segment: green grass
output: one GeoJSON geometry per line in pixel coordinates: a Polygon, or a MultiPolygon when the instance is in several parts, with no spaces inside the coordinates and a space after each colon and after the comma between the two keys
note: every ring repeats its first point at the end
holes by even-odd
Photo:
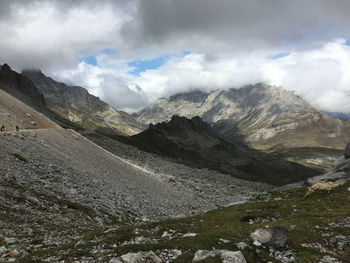
{"type": "MultiPolygon", "coordinates": [[[[221,209],[190,217],[175,219],[171,219],[134,226],[123,226],[114,231],[107,233],[96,231],[87,235],[83,239],[88,242],[82,246],[74,247],[74,242],[63,247],[47,252],[51,254],[69,248],[69,255],[78,257],[85,253],[89,253],[89,249],[99,244],[118,245],[113,251],[119,255],[131,252],[170,249],[179,249],[184,253],[173,262],[191,262],[195,252],[200,249],[210,250],[214,247],[220,249],[236,250],[234,243],[242,241],[249,243],[253,248],[244,250],[243,252],[247,262],[265,262],[270,261],[275,262],[273,258],[269,257],[269,251],[263,248],[259,253],[249,240],[249,234],[259,227],[270,226],[283,226],[290,230],[287,245],[297,253],[297,262],[316,262],[324,255],[316,250],[302,247],[302,243],[318,243],[331,250],[331,248],[327,241],[336,234],[350,235],[350,228],[338,227],[340,228],[329,229],[328,223],[350,216],[350,193],[346,190],[350,186],[350,182],[331,191],[318,191],[305,198],[306,189],[294,189],[282,192],[270,192],[270,201],[263,196],[245,204],[221,209]],[[194,232],[199,236],[186,238],[178,237],[173,239],[161,238],[162,233],[171,230],[183,233],[194,232]],[[124,242],[141,235],[146,237],[158,239],[157,243],[120,245],[124,242]],[[277,220],[264,223],[249,224],[249,220],[241,220],[248,217],[255,218],[273,218],[277,220]],[[229,244],[220,243],[219,238],[230,240],[229,244]],[[331,233],[330,237],[322,237],[323,233],[331,233]],[[272,200],[279,197],[284,200],[276,201],[272,200]],[[136,227],[139,233],[135,234],[136,227]],[[319,230],[314,226],[319,225],[319,230]],[[295,229],[290,226],[296,225],[295,229]],[[98,241],[92,242],[93,238],[98,241]]],[[[350,247],[345,247],[344,251],[339,253],[338,258],[344,262],[350,257],[350,247]]],[[[212,258],[205,262],[221,262],[216,258],[212,258]]],[[[36,253],[46,253],[42,251],[36,253]]]]}

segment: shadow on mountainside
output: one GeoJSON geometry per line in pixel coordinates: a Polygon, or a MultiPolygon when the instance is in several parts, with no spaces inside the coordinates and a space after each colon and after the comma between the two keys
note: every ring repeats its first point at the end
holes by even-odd
{"type": "MultiPolygon", "coordinates": [[[[195,117],[190,120],[184,117],[173,116],[171,121],[161,123],[154,125],[150,125],[148,129],[136,135],[129,137],[113,136],[109,135],[109,137],[138,148],[145,151],[172,158],[181,163],[198,168],[206,168],[228,174],[238,178],[254,181],[258,181],[268,183],[274,185],[284,185],[307,179],[309,177],[319,174],[319,170],[308,168],[301,165],[278,158],[250,148],[246,145],[237,141],[228,141],[216,132],[206,123],[202,121],[200,117],[195,117]]],[[[104,133],[100,129],[99,133],[104,133]]]]}

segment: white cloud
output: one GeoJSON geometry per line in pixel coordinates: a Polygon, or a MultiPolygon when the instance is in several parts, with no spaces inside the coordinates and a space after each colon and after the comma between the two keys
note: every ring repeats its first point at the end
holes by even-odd
{"type": "Polygon", "coordinates": [[[138,76],[127,74],[131,70],[125,61],[104,54],[98,57],[98,67],[81,63],[76,70],[56,73],[57,77],[83,84],[94,94],[109,102],[116,107],[134,111],[159,98],[194,89],[208,91],[218,89],[237,88],[247,84],[253,84],[260,82],[281,86],[286,89],[295,91],[295,93],[301,96],[319,110],[350,113],[350,47],[343,44],[345,40],[336,40],[314,50],[293,52],[288,56],[274,60],[270,59],[263,53],[254,53],[249,56],[212,58],[203,54],[192,53],[182,57],[176,56],[172,57],[163,65],[157,69],[144,71],[138,76]]]}

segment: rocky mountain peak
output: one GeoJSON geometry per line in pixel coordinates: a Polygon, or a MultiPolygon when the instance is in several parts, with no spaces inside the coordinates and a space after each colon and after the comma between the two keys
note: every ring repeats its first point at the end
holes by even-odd
{"type": "Polygon", "coordinates": [[[149,130],[155,130],[159,132],[163,132],[169,134],[167,135],[173,134],[177,136],[180,134],[185,134],[189,132],[193,133],[194,132],[195,132],[202,135],[210,135],[214,137],[218,137],[217,136],[213,131],[211,127],[200,118],[201,117],[196,116],[191,119],[188,119],[185,117],[174,115],[169,122],[165,122],[159,123],[155,125],[150,124],[149,130]]]}
{"type": "Polygon", "coordinates": [[[350,135],[346,130],[350,128],[350,121],[329,117],[319,112],[292,91],[285,90],[281,87],[268,85],[264,83],[258,83],[254,85],[247,85],[240,88],[233,88],[225,90],[216,90],[209,93],[194,91],[174,95],[167,99],[161,99],[155,102],[153,106],[145,109],[138,113],[137,120],[142,123],[157,123],[170,120],[173,115],[183,116],[190,119],[196,116],[200,117],[223,136],[232,140],[243,139],[252,146],[261,149],[269,149],[276,146],[280,148],[323,147],[341,149],[350,139],[350,135]]]}
{"type": "Polygon", "coordinates": [[[13,71],[9,65],[5,63],[1,68],[0,73],[0,78],[1,88],[7,92],[25,102],[29,102],[38,106],[46,106],[46,102],[43,95],[41,94],[32,81],[23,75],[13,71]]]}

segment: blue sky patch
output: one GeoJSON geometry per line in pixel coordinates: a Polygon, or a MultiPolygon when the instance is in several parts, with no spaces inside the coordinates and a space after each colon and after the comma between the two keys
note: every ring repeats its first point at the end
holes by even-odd
{"type": "Polygon", "coordinates": [[[90,56],[86,57],[82,59],[81,58],[81,62],[85,62],[87,64],[94,65],[92,66],[97,66],[97,63],[96,56],[90,56]]]}
{"type": "Polygon", "coordinates": [[[347,39],[344,44],[347,46],[350,46],[350,39],[347,39]]]}
{"type": "Polygon", "coordinates": [[[280,53],[268,56],[268,58],[274,60],[282,58],[290,55],[290,53],[288,52],[283,52],[281,53],[280,53]]]}
{"type": "MultiPolygon", "coordinates": [[[[133,68],[133,70],[129,72],[130,74],[138,76],[141,72],[143,72],[147,70],[157,69],[168,61],[170,57],[178,55],[176,54],[171,54],[173,55],[167,54],[169,55],[165,55],[151,59],[147,60],[138,60],[132,61],[128,63],[128,66],[133,68]]],[[[184,51],[180,53],[180,56],[183,57],[191,53],[190,51],[184,51]]]]}
{"type": "Polygon", "coordinates": [[[114,53],[115,51],[111,49],[104,49],[102,50],[96,54],[89,56],[84,57],[78,61],[82,62],[86,62],[84,63],[92,65],[94,66],[97,66],[98,64],[96,57],[97,56],[101,54],[103,54],[110,55],[114,53]]]}

